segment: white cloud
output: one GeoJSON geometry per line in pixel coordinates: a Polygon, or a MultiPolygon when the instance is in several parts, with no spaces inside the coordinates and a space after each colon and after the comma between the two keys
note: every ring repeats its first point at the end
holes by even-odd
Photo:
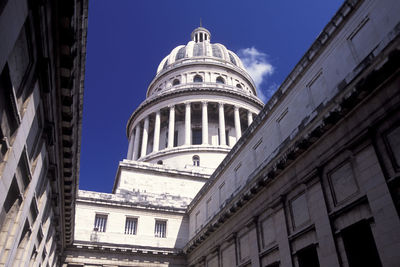
{"type": "Polygon", "coordinates": [[[274,73],[274,67],[268,62],[267,58],[267,54],[259,51],[254,47],[242,49],[238,50],[238,55],[241,59],[246,69],[252,78],[256,86],[258,96],[264,103],[268,100],[276,89],[278,85],[274,84],[270,85],[266,91],[261,89],[261,85],[267,78],[269,76],[274,73]]]}

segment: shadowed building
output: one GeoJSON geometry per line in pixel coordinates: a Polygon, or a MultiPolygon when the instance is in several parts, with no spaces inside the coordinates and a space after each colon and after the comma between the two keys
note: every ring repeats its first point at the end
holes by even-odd
{"type": "Polygon", "coordinates": [[[75,199],[78,186],[83,87],[86,53],[87,1],[42,1],[4,0],[0,3],[0,168],[0,266],[60,266],[62,254],[66,246],[72,244],[74,229],[75,199]]]}

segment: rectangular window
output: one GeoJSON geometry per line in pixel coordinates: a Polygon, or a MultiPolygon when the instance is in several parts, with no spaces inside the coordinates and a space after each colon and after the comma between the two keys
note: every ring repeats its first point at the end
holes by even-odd
{"type": "Polygon", "coordinates": [[[192,129],[192,141],[193,145],[197,145],[202,144],[202,130],[200,129],[192,129]]]}
{"type": "Polygon", "coordinates": [[[229,130],[226,130],[225,133],[226,145],[229,146],[230,146],[229,141],[229,130]]]}
{"type": "Polygon", "coordinates": [[[206,205],[206,219],[210,219],[209,218],[211,215],[211,197],[207,200],[206,205]]]}
{"type": "Polygon", "coordinates": [[[136,235],[137,231],[137,225],[138,219],[136,218],[126,218],[125,229],[125,234],[134,235],[136,235]]]}
{"type": "Polygon", "coordinates": [[[155,223],[155,237],[164,238],[166,237],[166,225],[167,221],[161,220],[156,220],[155,223]]]}
{"type": "Polygon", "coordinates": [[[1,150],[0,161],[5,155],[8,149],[12,144],[12,138],[15,132],[18,127],[19,120],[18,113],[16,108],[15,95],[14,95],[7,64],[0,75],[0,152],[1,150]]]}
{"type": "Polygon", "coordinates": [[[199,221],[200,211],[198,211],[195,215],[195,229],[196,233],[197,233],[199,225],[199,221]]]}
{"type": "Polygon", "coordinates": [[[342,231],[342,235],[344,246],[346,253],[348,261],[348,265],[351,267],[356,266],[382,266],[376,246],[368,221],[362,221],[348,227],[342,231]]]}
{"type": "Polygon", "coordinates": [[[319,262],[316,247],[314,246],[309,246],[297,252],[298,266],[301,267],[320,267],[319,262]]]}
{"type": "Polygon", "coordinates": [[[223,182],[219,187],[219,205],[221,206],[225,200],[225,182],[223,182]]]}
{"type": "Polygon", "coordinates": [[[26,143],[28,155],[31,160],[36,157],[35,156],[35,149],[36,149],[39,142],[40,134],[42,129],[40,113],[39,107],[36,111],[36,113],[30,129],[29,132],[26,143]]]}
{"type": "Polygon", "coordinates": [[[94,226],[94,230],[100,232],[104,232],[106,231],[107,215],[104,215],[96,214],[95,219],[94,226]]]}

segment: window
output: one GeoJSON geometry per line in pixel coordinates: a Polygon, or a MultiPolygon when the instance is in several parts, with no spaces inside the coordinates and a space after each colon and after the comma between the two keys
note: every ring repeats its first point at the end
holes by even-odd
{"type": "Polygon", "coordinates": [[[200,129],[192,129],[192,143],[193,145],[197,145],[202,144],[202,130],[200,129]]]}
{"type": "Polygon", "coordinates": [[[193,161],[193,166],[199,166],[200,164],[200,159],[198,155],[194,155],[192,159],[193,161]]]}
{"type": "Polygon", "coordinates": [[[314,246],[309,246],[309,247],[302,249],[301,250],[297,252],[298,263],[299,267],[320,267],[319,262],[316,247],[314,246]]]}
{"type": "Polygon", "coordinates": [[[107,215],[104,215],[96,214],[95,219],[94,226],[94,230],[100,232],[105,232],[106,229],[107,215]]]}
{"type": "Polygon", "coordinates": [[[211,197],[207,200],[206,205],[206,219],[210,219],[209,218],[211,215],[211,197]]]}
{"type": "Polygon", "coordinates": [[[160,161],[157,161],[158,166],[159,165],[163,165],[163,161],[162,160],[158,160],[160,161]]]}
{"type": "Polygon", "coordinates": [[[223,84],[225,83],[224,79],[220,76],[216,78],[216,83],[223,84]]]}
{"type": "Polygon", "coordinates": [[[195,213],[195,230],[197,234],[197,232],[199,227],[199,223],[200,211],[197,211],[196,215],[195,213]]]}
{"type": "Polygon", "coordinates": [[[179,79],[174,79],[173,82],[173,86],[179,85],[180,83],[179,79]]]}
{"type": "Polygon", "coordinates": [[[241,89],[243,87],[239,84],[236,84],[236,87],[241,89]]]}
{"type": "Polygon", "coordinates": [[[219,204],[220,206],[224,203],[225,199],[225,182],[223,182],[219,187],[219,192],[218,196],[219,200],[219,204]]]}
{"type": "Polygon", "coordinates": [[[155,237],[164,238],[166,237],[166,224],[167,222],[163,220],[156,220],[155,223],[155,237]]]}
{"type": "Polygon", "coordinates": [[[203,82],[203,78],[199,75],[197,75],[193,78],[193,82],[203,82]]]}
{"type": "Polygon", "coordinates": [[[0,76],[0,148],[1,152],[0,159],[5,155],[8,149],[12,144],[12,137],[18,127],[19,118],[18,117],[18,113],[16,109],[15,97],[14,97],[12,84],[10,78],[8,66],[6,65],[3,70],[0,76]]]}
{"type": "Polygon", "coordinates": [[[348,261],[348,265],[351,267],[356,266],[382,266],[373,236],[371,230],[370,226],[368,222],[364,220],[352,225],[348,227],[342,231],[342,235],[344,246],[346,253],[348,261]]]}
{"type": "Polygon", "coordinates": [[[125,229],[125,234],[134,235],[136,235],[137,231],[137,225],[138,219],[136,218],[126,218],[125,229]]]}

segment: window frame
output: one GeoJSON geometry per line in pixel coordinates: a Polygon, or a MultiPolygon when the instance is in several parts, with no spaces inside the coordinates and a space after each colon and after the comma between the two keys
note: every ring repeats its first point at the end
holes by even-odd
{"type": "Polygon", "coordinates": [[[200,166],[200,157],[198,155],[194,155],[192,158],[193,164],[193,166],[198,166],[196,167],[200,166]]]}
{"type": "Polygon", "coordinates": [[[130,216],[126,216],[125,224],[125,228],[124,233],[126,235],[137,235],[138,231],[138,217],[130,216]],[[135,221],[134,229],[133,233],[130,232],[131,228],[128,229],[130,231],[127,231],[127,226],[128,221],[133,221],[131,222],[135,221]]]}
{"type": "Polygon", "coordinates": [[[93,226],[93,230],[97,232],[106,232],[107,226],[108,214],[104,213],[95,213],[95,217],[93,226]],[[101,218],[102,216],[103,220],[105,217],[105,223],[103,228],[96,227],[97,218],[101,218]]]}
{"type": "Polygon", "coordinates": [[[195,83],[199,83],[203,82],[203,77],[201,75],[197,74],[193,77],[193,82],[195,83]]]}
{"type": "Polygon", "coordinates": [[[225,84],[225,80],[222,76],[218,76],[216,79],[216,83],[219,84],[225,84]]]}
{"type": "Polygon", "coordinates": [[[167,220],[165,219],[160,219],[156,218],[155,221],[154,233],[154,237],[159,238],[167,238],[167,220]],[[161,231],[161,235],[157,233],[157,224],[163,224],[165,225],[164,232],[161,231]]]}

